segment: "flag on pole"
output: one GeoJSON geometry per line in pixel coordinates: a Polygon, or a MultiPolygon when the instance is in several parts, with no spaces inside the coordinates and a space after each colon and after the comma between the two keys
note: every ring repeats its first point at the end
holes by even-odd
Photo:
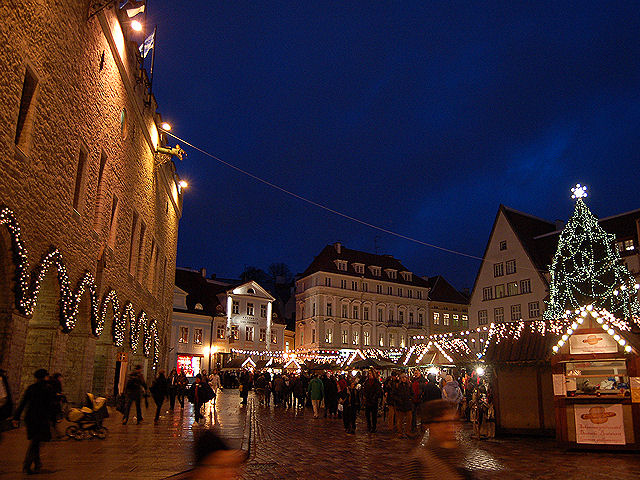
{"type": "Polygon", "coordinates": [[[146,0],[128,0],[125,4],[121,6],[121,9],[125,10],[129,19],[145,11],[146,0]]]}
{"type": "Polygon", "coordinates": [[[146,38],[144,42],[140,45],[139,49],[140,53],[143,58],[147,58],[146,57],[150,50],[154,48],[156,30],[155,27],[153,33],[146,38]]]}

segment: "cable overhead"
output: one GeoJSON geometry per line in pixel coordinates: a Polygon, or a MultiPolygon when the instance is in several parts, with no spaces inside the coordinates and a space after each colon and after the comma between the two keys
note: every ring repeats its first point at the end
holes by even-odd
{"type": "MultiPolygon", "coordinates": [[[[170,136],[188,146],[234,170],[290,196],[309,204],[344,218],[368,227],[388,234],[400,238],[425,246],[456,255],[482,261],[483,257],[476,256],[419,240],[373,224],[336,210],[284,188],[239,167],[219,158],[205,150],[196,146],[172,133],[166,130],[162,130],[165,134],[170,136]]],[[[540,271],[536,269],[528,269],[523,267],[522,269],[540,271]]]]}

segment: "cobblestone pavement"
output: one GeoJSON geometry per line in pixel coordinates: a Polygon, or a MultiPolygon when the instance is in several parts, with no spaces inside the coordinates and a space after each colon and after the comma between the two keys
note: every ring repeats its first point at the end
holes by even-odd
{"type": "MultiPolygon", "coordinates": [[[[356,436],[344,433],[341,419],[314,419],[310,409],[303,412],[255,405],[252,415],[252,432],[251,455],[245,466],[243,479],[342,479],[348,478],[367,479],[383,478],[387,480],[400,479],[403,463],[409,456],[412,449],[419,446],[420,439],[400,439],[393,435],[379,422],[377,434],[371,434],[366,431],[366,423],[362,412],[358,420],[356,436]]],[[[569,452],[557,449],[553,439],[524,437],[513,437],[489,440],[471,439],[468,424],[461,429],[459,437],[466,461],[480,479],[555,479],[622,480],[640,478],[640,455],[627,453],[569,452]]]]}
{"type": "MultiPolygon", "coordinates": [[[[161,479],[191,468],[193,435],[198,429],[213,427],[235,448],[242,448],[247,409],[241,408],[237,391],[219,393],[215,410],[209,407],[204,423],[194,425],[192,407],[185,398],[185,409],[181,410],[177,400],[175,412],[169,412],[168,401],[163,405],[164,409],[158,424],[154,424],[155,405],[150,397],[148,409],[143,410],[144,420],[139,426],[134,423],[135,407],[133,405],[128,425],[121,425],[122,415],[112,410],[111,416],[103,422],[110,431],[106,440],[90,439],[79,441],[66,439],[42,443],[41,454],[43,465],[43,473],[32,478],[73,480],[78,479],[104,480],[135,479],[161,479]]],[[[0,480],[22,478],[22,461],[28,445],[25,428],[21,428],[3,433],[0,442],[0,480]]],[[[67,427],[68,422],[62,422],[62,432],[67,427]]]]}
{"type": "MultiPolygon", "coordinates": [[[[262,406],[240,407],[238,393],[234,390],[219,393],[216,409],[208,412],[204,425],[194,426],[191,405],[172,413],[165,410],[157,426],[152,420],[154,410],[150,405],[142,425],[131,423],[123,427],[120,414],[116,413],[104,421],[110,432],[106,440],[65,440],[43,444],[42,455],[45,472],[34,478],[53,479],[162,479],[191,468],[191,451],[194,432],[202,428],[216,428],[233,448],[248,448],[249,426],[251,431],[250,455],[242,475],[243,480],[296,479],[400,479],[403,464],[413,449],[419,446],[420,439],[399,439],[386,430],[386,426],[381,420],[376,434],[367,433],[363,414],[359,417],[356,435],[345,435],[340,419],[314,419],[310,409],[296,410],[262,406]]],[[[459,438],[468,463],[480,479],[553,479],[624,480],[640,478],[640,455],[626,453],[569,452],[557,449],[552,439],[514,437],[480,441],[471,438],[467,427],[461,430],[459,438]]],[[[21,464],[27,445],[24,428],[4,433],[0,444],[0,480],[22,478],[21,464]]]]}

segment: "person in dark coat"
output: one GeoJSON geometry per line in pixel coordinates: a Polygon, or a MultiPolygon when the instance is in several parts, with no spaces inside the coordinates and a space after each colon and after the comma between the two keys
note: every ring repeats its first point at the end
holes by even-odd
{"type": "Polygon", "coordinates": [[[360,393],[355,379],[353,379],[349,385],[349,386],[341,390],[338,395],[339,401],[343,407],[343,422],[345,430],[348,434],[355,434],[356,426],[357,413],[360,407],[360,393]]]}
{"type": "Polygon", "coordinates": [[[394,396],[396,415],[397,429],[400,437],[408,437],[410,426],[410,419],[412,408],[412,389],[406,374],[403,372],[400,376],[400,382],[395,389],[394,396]]]}
{"type": "Polygon", "coordinates": [[[187,393],[189,386],[189,382],[182,368],[178,377],[178,384],[177,395],[181,408],[184,408],[184,399],[187,393]]]}
{"type": "Polygon", "coordinates": [[[378,406],[382,393],[382,386],[374,369],[369,369],[368,377],[364,384],[363,391],[363,395],[365,406],[365,415],[369,432],[375,433],[377,428],[377,420],[378,406]]]}
{"type": "Polygon", "coordinates": [[[240,405],[246,405],[249,392],[251,385],[251,377],[248,371],[244,370],[240,377],[240,395],[242,400],[240,405]]]}
{"type": "Polygon", "coordinates": [[[164,371],[160,370],[157,377],[151,385],[150,390],[156,405],[156,412],[154,420],[157,423],[159,420],[160,413],[164,400],[167,395],[168,391],[168,383],[166,378],[164,374],[164,371]]]}
{"type": "Polygon", "coordinates": [[[334,415],[337,413],[338,387],[335,378],[330,371],[325,377],[323,377],[325,397],[325,419],[328,413],[330,415],[334,415]]]}
{"type": "Polygon", "coordinates": [[[201,375],[197,374],[194,381],[189,390],[188,395],[189,401],[194,404],[195,421],[197,422],[204,417],[201,413],[201,408],[203,404],[209,401],[210,397],[209,393],[210,389],[207,382],[203,380],[201,375]]]}
{"type": "Polygon", "coordinates": [[[175,406],[175,401],[179,386],[179,378],[176,369],[172,369],[170,373],[167,382],[168,393],[170,402],[170,410],[173,411],[175,406]]]}
{"type": "Polygon", "coordinates": [[[37,473],[41,470],[42,465],[40,457],[40,442],[51,440],[51,427],[55,419],[55,398],[52,390],[48,382],[48,372],[44,369],[38,369],[34,374],[36,382],[28,387],[23,396],[19,405],[14,414],[13,423],[16,428],[19,424],[19,420],[22,412],[26,407],[25,420],[27,431],[27,437],[30,441],[23,465],[24,472],[28,474],[37,473]]]}
{"type": "Polygon", "coordinates": [[[132,403],[135,402],[136,406],[136,414],[137,424],[140,424],[143,420],[141,408],[141,402],[143,391],[147,391],[147,386],[142,373],[142,365],[137,365],[134,370],[129,375],[125,387],[126,399],[125,410],[123,416],[122,425],[127,424],[132,403]]]}

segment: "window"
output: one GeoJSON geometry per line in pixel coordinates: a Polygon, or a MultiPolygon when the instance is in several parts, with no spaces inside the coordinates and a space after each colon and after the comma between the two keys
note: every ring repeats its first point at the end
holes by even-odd
{"type": "Polygon", "coordinates": [[[26,67],[21,96],[19,112],[16,128],[15,139],[15,145],[19,147],[24,153],[28,153],[35,114],[35,106],[33,101],[35,94],[38,82],[34,74],[29,67],[26,67]]]}
{"type": "Polygon", "coordinates": [[[390,279],[396,279],[397,277],[397,271],[392,269],[389,269],[385,270],[387,274],[390,279]]]}
{"type": "Polygon", "coordinates": [[[468,326],[468,317],[467,315],[463,315],[461,316],[462,326],[464,327],[468,326]]]}
{"type": "Polygon", "coordinates": [[[392,289],[393,287],[392,286],[388,286],[387,289],[387,293],[388,295],[392,295],[393,293],[393,289],[392,289]]]}
{"type": "Polygon", "coordinates": [[[203,310],[203,305],[201,303],[197,303],[194,305],[194,309],[197,310],[203,310]]]}
{"type": "Polygon", "coordinates": [[[81,146],[79,151],[73,199],[73,208],[80,214],[84,205],[84,193],[86,177],[87,160],[88,154],[87,149],[83,146],[81,146]]]}
{"type": "Polygon", "coordinates": [[[518,293],[518,282],[510,282],[508,283],[507,284],[507,294],[510,296],[517,295],[518,293]]]}
{"type": "Polygon", "coordinates": [[[347,345],[348,343],[348,334],[347,330],[342,330],[342,344],[347,345]]]}
{"type": "Polygon", "coordinates": [[[266,328],[261,328],[260,330],[259,341],[262,342],[266,342],[266,328]]]}
{"type": "Polygon", "coordinates": [[[271,336],[271,343],[273,344],[277,344],[278,342],[277,335],[276,333],[272,333],[271,336]]]}
{"type": "Polygon", "coordinates": [[[483,301],[492,300],[493,298],[493,287],[484,287],[483,290],[483,301]]]}
{"type": "Polygon", "coordinates": [[[512,274],[516,273],[516,260],[514,259],[512,260],[510,260],[506,261],[506,274],[512,274]]]}
{"type": "Polygon", "coordinates": [[[140,223],[139,244],[138,247],[138,253],[136,265],[136,269],[135,273],[139,281],[142,283],[141,277],[145,276],[144,275],[145,269],[145,260],[144,256],[145,248],[144,242],[146,230],[146,226],[143,220],[140,223]]]}
{"type": "Polygon", "coordinates": [[[260,315],[262,318],[266,318],[267,316],[267,305],[260,305],[260,315]]]}
{"type": "Polygon", "coordinates": [[[354,331],[353,334],[353,345],[358,345],[359,343],[359,333],[358,331],[354,331]]]}
{"type": "Polygon", "coordinates": [[[362,264],[353,264],[355,272],[360,274],[364,274],[364,265],[362,264]]]}
{"type": "Polygon", "coordinates": [[[413,291],[410,289],[408,289],[407,292],[407,297],[409,298],[413,298],[413,291]]]}
{"type": "Polygon", "coordinates": [[[347,287],[347,283],[346,279],[341,279],[341,287],[342,289],[346,289],[347,287]]]}
{"type": "Polygon", "coordinates": [[[417,325],[420,326],[424,325],[423,324],[423,313],[418,313],[418,321],[417,325]]]}
{"type": "Polygon", "coordinates": [[[139,217],[138,213],[134,210],[133,212],[132,221],[131,233],[129,255],[129,273],[132,274],[134,273],[135,257],[135,251],[136,251],[135,247],[136,231],[138,227],[138,223],[139,217]]]}
{"type": "Polygon", "coordinates": [[[316,328],[312,329],[312,338],[311,342],[314,343],[316,342],[316,329],[314,329],[316,328]]]}
{"type": "Polygon", "coordinates": [[[327,328],[325,332],[325,343],[329,343],[329,344],[333,342],[332,329],[333,328],[327,328]]]}
{"type": "Polygon", "coordinates": [[[418,299],[422,299],[422,291],[418,290],[417,293],[417,297],[418,299]]]}
{"type": "Polygon", "coordinates": [[[247,303],[247,315],[250,316],[254,316],[254,304],[252,303],[247,303]]]}
{"type": "Polygon", "coordinates": [[[507,242],[505,241],[500,241],[499,246],[499,250],[502,251],[503,251],[507,249],[507,242]]]}
{"type": "Polygon", "coordinates": [[[623,243],[624,250],[627,251],[631,251],[635,249],[634,243],[633,239],[628,239],[630,240],[625,240],[623,243]]]}
{"type": "Polygon", "coordinates": [[[329,277],[325,277],[325,286],[331,287],[331,278],[329,277]]]}
{"type": "Polygon", "coordinates": [[[202,345],[203,341],[203,330],[200,328],[195,328],[194,331],[194,335],[193,340],[195,345],[202,345]]]}
{"type": "Polygon", "coordinates": [[[189,335],[189,328],[187,327],[180,327],[180,334],[178,342],[181,343],[188,343],[189,335]]]}
{"type": "Polygon", "coordinates": [[[400,310],[398,313],[398,322],[399,324],[403,324],[404,322],[404,311],[400,310]]]}
{"type": "Polygon", "coordinates": [[[504,264],[502,263],[496,263],[498,264],[494,264],[494,277],[504,276],[504,264]]]}
{"type": "Polygon", "coordinates": [[[393,333],[389,333],[389,345],[390,347],[394,347],[395,346],[394,337],[393,333]]]}
{"type": "Polygon", "coordinates": [[[316,314],[316,305],[314,302],[312,305],[312,316],[315,316],[316,314]]]}
{"type": "Polygon", "coordinates": [[[446,326],[450,325],[450,321],[449,319],[450,315],[448,313],[444,313],[446,314],[443,314],[443,325],[447,325],[446,326]]]}
{"type": "Polygon", "coordinates": [[[485,325],[488,323],[488,319],[487,310],[482,310],[478,311],[478,324],[481,325],[485,325]]]}
{"type": "Polygon", "coordinates": [[[413,312],[409,312],[408,315],[408,321],[409,325],[414,325],[414,316],[413,312]]]}
{"type": "Polygon", "coordinates": [[[225,326],[223,325],[218,325],[216,330],[218,339],[224,339],[225,337],[225,326]]]}
{"type": "Polygon", "coordinates": [[[402,278],[406,281],[411,281],[412,279],[412,273],[410,272],[401,272],[402,278]]]}
{"type": "Polygon", "coordinates": [[[383,308],[379,308],[378,311],[378,318],[377,318],[380,322],[384,321],[384,310],[383,308]]]}
{"type": "Polygon", "coordinates": [[[254,340],[254,327],[247,326],[246,329],[246,341],[251,342],[254,340]]]}
{"type": "Polygon", "coordinates": [[[356,306],[354,305],[352,309],[353,314],[352,317],[354,319],[358,319],[359,317],[359,311],[358,306],[356,306]]]}
{"type": "Polygon", "coordinates": [[[232,326],[231,327],[231,339],[236,340],[240,339],[239,338],[239,327],[236,325],[232,326]]]}
{"type": "Polygon", "coordinates": [[[512,321],[516,321],[521,319],[521,304],[511,305],[511,319],[512,321]]]}
{"type": "Polygon", "coordinates": [[[300,343],[303,344],[304,344],[304,330],[303,328],[300,332],[300,343]]]}
{"type": "Polygon", "coordinates": [[[326,315],[328,316],[332,316],[332,302],[331,304],[330,302],[326,304],[326,315]]]}
{"type": "Polygon", "coordinates": [[[403,295],[403,293],[402,288],[398,288],[397,292],[399,297],[402,297],[403,295]]]}
{"type": "Polygon", "coordinates": [[[362,291],[364,292],[368,292],[368,284],[365,282],[363,282],[362,287],[362,291]]]}
{"type": "Polygon", "coordinates": [[[358,289],[358,282],[356,281],[352,281],[351,284],[351,288],[353,291],[357,291],[358,289]]]}
{"type": "Polygon", "coordinates": [[[365,346],[369,346],[370,344],[370,332],[368,331],[364,331],[363,334],[363,345],[365,346]]]}
{"type": "Polygon", "coordinates": [[[403,348],[405,347],[405,339],[404,335],[400,335],[400,347],[403,348]]]}
{"type": "Polygon", "coordinates": [[[439,325],[440,323],[440,313],[438,312],[434,312],[433,315],[433,321],[434,325],[439,325]]]}
{"type": "Polygon", "coordinates": [[[494,309],[494,322],[496,323],[500,323],[504,322],[504,309],[503,307],[499,307],[494,309]]]}
{"type": "Polygon", "coordinates": [[[363,320],[369,320],[369,308],[368,306],[364,306],[363,309],[363,320]]]}
{"type": "Polygon", "coordinates": [[[381,267],[373,266],[371,266],[369,267],[372,273],[372,275],[377,276],[381,276],[381,267]]]}
{"type": "Polygon", "coordinates": [[[112,200],[109,223],[109,228],[108,245],[113,249],[115,246],[116,241],[117,225],[117,219],[119,208],[119,201],[118,197],[114,193],[112,200]]]}
{"type": "Polygon", "coordinates": [[[376,287],[376,293],[381,294],[383,293],[383,286],[381,284],[377,284],[376,287]]]}
{"type": "Polygon", "coordinates": [[[347,262],[343,260],[336,260],[336,263],[338,270],[345,271],[347,271],[347,262]]]}
{"type": "Polygon", "coordinates": [[[346,305],[342,305],[342,318],[348,318],[348,306],[346,305]]]}
{"type": "Polygon", "coordinates": [[[239,314],[239,301],[232,301],[232,313],[235,314],[239,314]]]}
{"type": "Polygon", "coordinates": [[[495,290],[495,298],[502,298],[506,295],[505,294],[504,284],[499,284],[501,285],[496,285],[495,290]]]}
{"type": "Polygon", "coordinates": [[[458,326],[459,324],[459,315],[457,314],[453,314],[452,317],[453,323],[451,323],[455,326],[458,326]]]}
{"type": "Polygon", "coordinates": [[[383,347],[384,345],[384,334],[379,334],[379,339],[378,343],[380,347],[383,347]]]}
{"type": "Polygon", "coordinates": [[[535,302],[530,302],[528,305],[529,314],[529,318],[538,318],[540,315],[540,311],[539,302],[537,301],[535,302]]]}
{"type": "Polygon", "coordinates": [[[388,314],[388,319],[389,323],[392,323],[394,320],[394,313],[391,309],[388,314]]]}
{"type": "Polygon", "coordinates": [[[531,284],[530,279],[525,279],[520,281],[520,292],[523,294],[527,293],[531,293],[531,284]]]}

